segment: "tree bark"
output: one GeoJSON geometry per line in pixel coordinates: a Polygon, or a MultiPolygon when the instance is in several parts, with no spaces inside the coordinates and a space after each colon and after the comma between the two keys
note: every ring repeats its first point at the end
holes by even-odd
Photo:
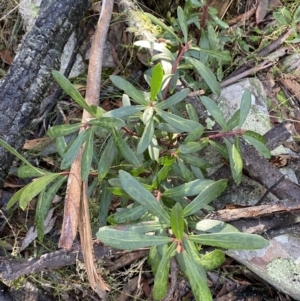
{"type": "MultiPolygon", "coordinates": [[[[91,1],[79,0],[44,0],[41,5],[40,11],[34,27],[24,38],[21,48],[5,78],[0,84],[0,138],[13,147],[15,150],[20,151],[25,141],[27,132],[30,127],[31,122],[36,116],[41,102],[49,86],[52,81],[51,70],[59,68],[61,53],[73,30],[84,16],[90,6],[91,1]]],[[[0,146],[0,187],[3,187],[4,182],[12,163],[14,157],[5,149],[0,146]]]]}

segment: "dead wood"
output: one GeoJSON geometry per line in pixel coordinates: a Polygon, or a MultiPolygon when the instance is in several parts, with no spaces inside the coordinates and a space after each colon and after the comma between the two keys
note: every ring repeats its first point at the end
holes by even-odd
{"type": "MultiPolygon", "coordinates": [[[[81,248],[78,244],[74,244],[71,250],[66,250],[62,249],[51,253],[45,254],[39,257],[21,260],[4,257],[0,257],[0,278],[7,283],[9,283],[14,280],[22,276],[47,270],[48,269],[55,269],[75,264],[77,259],[83,262],[83,257],[81,248]]],[[[112,249],[108,247],[104,246],[100,244],[94,244],[95,257],[99,260],[109,257],[112,249]]]]}
{"type": "MultiPolygon", "coordinates": [[[[49,86],[52,81],[51,70],[59,68],[60,57],[64,47],[74,29],[88,10],[90,1],[76,0],[64,0],[60,1],[52,0],[47,0],[42,2],[39,15],[32,30],[26,35],[22,43],[20,52],[17,55],[5,78],[0,84],[0,137],[11,146],[18,151],[20,151],[25,141],[27,132],[30,126],[31,122],[37,115],[41,101],[49,86]]],[[[3,187],[4,182],[13,161],[13,155],[6,150],[0,147],[0,187],[3,187]]]]}

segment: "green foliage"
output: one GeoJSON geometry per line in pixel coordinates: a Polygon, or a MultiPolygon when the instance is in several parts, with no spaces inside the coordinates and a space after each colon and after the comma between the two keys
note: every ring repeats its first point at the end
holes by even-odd
{"type": "Polygon", "coordinates": [[[217,17],[217,12],[209,8],[205,28],[201,28],[196,8],[203,8],[202,1],[186,1],[184,8],[178,7],[177,18],[171,18],[169,26],[150,14],[146,14],[152,22],[160,26],[167,44],[139,40],[135,45],[157,51],[152,59],[153,65],[144,75],[149,88],[142,91],[123,77],[111,75],[110,79],[114,86],[124,93],[122,97],[123,107],[106,112],[99,107],[89,106],[73,85],[60,73],[53,71],[53,76],[66,93],[78,104],[94,117],[85,124],[78,123],[54,126],[48,130],[48,135],[56,138],[57,150],[61,157],[61,165],[62,173],[50,173],[34,167],[24,158],[0,140],[0,145],[8,149],[27,165],[18,169],[21,176],[38,177],[15,194],[8,203],[9,208],[19,201],[20,208],[25,209],[31,199],[40,194],[36,211],[36,222],[39,239],[42,240],[44,235],[44,222],[53,198],[65,180],[64,176],[78,154],[82,150],[81,180],[87,180],[91,172],[97,173],[97,180],[101,186],[97,236],[102,242],[119,249],[131,250],[144,247],[151,247],[149,262],[155,275],[153,294],[154,299],[159,300],[167,293],[170,258],[177,260],[181,269],[189,278],[196,300],[206,301],[212,299],[206,280],[206,271],[220,266],[224,260],[224,252],[219,248],[205,254],[199,252],[202,245],[228,249],[256,249],[265,247],[269,242],[259,236],[239,232],[236,228],[218,221],[201,220],[201,210],[223,193],[227,185],[227,180],[216,181],[205,179],[206,169],[211,165],[199,155],[199,151],[209,145],[216,149],[229,162],[234,181],[238,184],[241,182],[243,165],[240,139],[247,141],[266,157],[270,156],[263,137],[256,133],[241,129],[251,109],[251,94],[247,89],[242,98],[241,107],[229,120],[225,120],[222,112],[215,101],[207,96],[199,97],[208,112],[221,129],[219,133],[212,135],[204,134],[205,128],[199,121],[196,109],[190,104],[185,104],[184,100],[192,90],[202,89],[219,95],[223,64],[231,60],[229,52],[224,50],[215,27],[226,28],[226,24],[217,17]],[[109,207],[114,197],[121,200],[122,206],[108,217],[109,207]],[[97,137],[101,137],[103,143],[100,153],[94,147],[97,137]],[[67,144],[65,137],[78,131],[78,135],[67,144]],[[178,80],[186,84],[186,88],[177,91],[176,85],[178,80]],[[196,27],[201,39],[191,33],[190,29],[196,27]],[[214,141],[215,138],[221,138],[223,143],[214,141]],[[107,220],[111,225],[107,227],[107,220]]]}

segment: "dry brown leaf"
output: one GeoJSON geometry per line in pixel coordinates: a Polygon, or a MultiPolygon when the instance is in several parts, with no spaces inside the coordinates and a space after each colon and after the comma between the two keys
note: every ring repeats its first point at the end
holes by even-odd
{"type": "Polygon", "coordinates": [[[0,57],[5,64],[10,65],[13,63],[13,59],[14,59],[11,51],[7,50],[1,50],[0,53],[0,57]]]}
{"type": "Polygon", "coordinates": [[[256,22],[257,24],[261,23],[264,19],[268,11],[269,1],[270,0],[260,0],[258,4],[258,6],[256,12],[256,22]]]}

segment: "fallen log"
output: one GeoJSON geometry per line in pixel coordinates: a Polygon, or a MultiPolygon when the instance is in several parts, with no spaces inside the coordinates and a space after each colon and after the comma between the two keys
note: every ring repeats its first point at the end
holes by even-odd
{"type": "MultiPolygon", "coordinates": [[[[52,81],[51,70],[59,68],[61,54],[65,45],[74,29],[90,7],[91,1],[75,0],[44,0],[41,5],[39,15],[33,28],[25,37],[18,53],[4,80],[0,84],[0,138],[16,150],[20,151],[25,141],[31,122],[36,116],[38,112],[40,104],[52,81]]],[[[7,176],[13,160],[14,156],[5,149],[0,146],[0,187],[2,187],[7,176]]]]}

